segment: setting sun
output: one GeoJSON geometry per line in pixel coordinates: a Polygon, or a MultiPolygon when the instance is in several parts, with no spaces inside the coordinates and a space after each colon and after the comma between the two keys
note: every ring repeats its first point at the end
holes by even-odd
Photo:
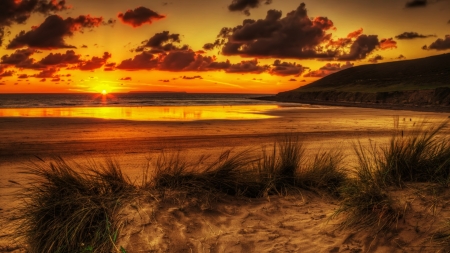
{"type": "Polygon", "coordinates": [[[109,93],[105,90],[102,90],[101,94],[103,95],[107,95],[109,93]]]}

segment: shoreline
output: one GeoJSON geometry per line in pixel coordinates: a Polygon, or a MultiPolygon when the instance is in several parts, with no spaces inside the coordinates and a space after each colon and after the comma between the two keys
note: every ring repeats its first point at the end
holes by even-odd
{"type": "Polygon", "coordinates": [[[268,96],[266,97],[250,98],[257,100],[278,102],[293,103],[306,104],[312,105],[335,106],[349,107],[358,108],[367,108],[389,110],[402,110],[422,112],[450,113],[450,107],[435,107],[425,106],[427,107],[419,106],[402,105],[386,104],[378,104],[360,103],[338,102],[311,100],[284,99],[279,99],[275,96],[268,96]]]}

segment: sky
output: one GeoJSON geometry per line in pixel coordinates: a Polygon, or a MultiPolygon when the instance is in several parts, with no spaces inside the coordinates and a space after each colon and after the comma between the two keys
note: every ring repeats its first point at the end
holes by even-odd
{"type": "Polygon", "coordinates": [[[103,92],[114,93],[136,91],[165,91],[199,93],[240,93],[269,94],[294,89],[346,68],[361,65],[420,58],[450,52],[450,0],[312,0],[308,1],[280,0],[166,0],[158,1],[136,0],[0,0],[0,93],[42,93],[103,92]]]}

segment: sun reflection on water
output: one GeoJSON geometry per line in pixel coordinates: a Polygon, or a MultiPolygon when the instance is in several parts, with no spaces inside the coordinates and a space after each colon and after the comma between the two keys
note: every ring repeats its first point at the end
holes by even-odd
{"type": "Polygon", "coordinates": [[[65,117],[88,118],[113,119],[144,121],[184,121],[207,120],[238,120],[261,119],[274,118],[275,116],[264,114],[279,107],[276,105],[253,105],[235,106],[181,106],[159,107],[89,107],[55,108],[12,108],[0,109],[0,117],[65,117]]]}

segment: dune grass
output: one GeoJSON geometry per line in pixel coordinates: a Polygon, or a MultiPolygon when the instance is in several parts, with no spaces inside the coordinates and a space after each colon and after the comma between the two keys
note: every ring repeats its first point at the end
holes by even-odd
{"type": "Polygon", "coordinates": [[[439,135],[443,128],[448,125],[447,121],[437,125],[426,126],[426,122],[422,122],[412,129],[408,130],[398,130],[391,139],[389,143],[386,147],[381,148],[381,153],[374,157],[379,165],[378,172],[380,179],[384,184],[401,186],[405,182],[439,182],[448,186],[450,174],[450,139],[446,136],[439,135]]]}
{"type": "Polygon", "coordinates": [[[19,228],[19,235],[23,236],[29,247],[28,252],[35,253],[92,252],[113,252],[120,227],[120,223],[117,219],[118,211],[121,205],[130,198],[134,188],[128,179],[122,173],[117,163],[110,160],[103,166],[88,168],[85,173],[75,169],[61,159],[57,159],[47,166],[36,164],[25,172],[31,176],[34,182],[26,187],[24,194],[25,204],[20,210],[22,224],[19,228]]]}
{"type": "Polygon", "coordinates": [[[399,219],[403,216],[403,211],[389,195],[389,191],[382,182],[378,173],[379,165],[378,155],[376,147],[372,146],[370,149],[366,149],[360,144],[354,146],[354,150],[358,160],[358,165],[354,171],[353,175],[349,176],[346,183],[339,188],[341,199],[340,206],[334,213],[332,217],[336,217],[341,214],[346,214],[340,226],[341,228],[372,229],[376,233],[387,230],[397,223],[399,219]]]}

